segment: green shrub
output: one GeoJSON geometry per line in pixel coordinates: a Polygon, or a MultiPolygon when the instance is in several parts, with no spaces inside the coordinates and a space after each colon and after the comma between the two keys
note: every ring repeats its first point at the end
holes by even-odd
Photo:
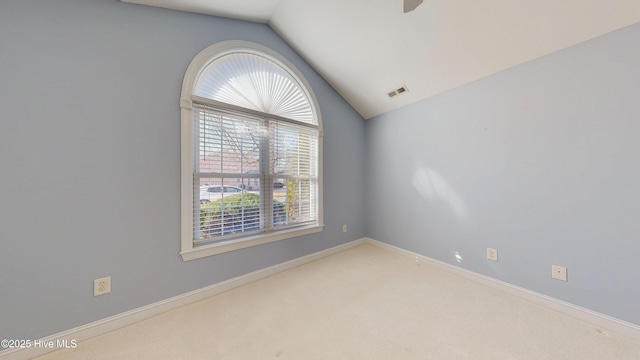
{"type": "MultiPolygon", "coordinates": [[[[260,195],[256,193],[246,193],[230,195],[206,204],[200,207],[200,226],[202,233],[202,237],[208,237],[217,236],[246,231],[259,229],[260,225],[260,195]]],[[[273,221],[276,226],[286,222],[286,216],[284,210],[284,205],[280,202],[274,199],[273,202],[273,221]]]]}

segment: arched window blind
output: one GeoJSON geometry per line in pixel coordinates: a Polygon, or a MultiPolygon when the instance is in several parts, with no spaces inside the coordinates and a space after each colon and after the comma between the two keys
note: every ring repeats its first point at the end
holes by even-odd
{"type": "Polygon", "coordinates": [[[232,53],[220,57],[211,62],[203,71],[199,77],[194,89],[194,95],[234,105],[307,123],[315,123],[310,102],[304,91],[291,74],[274,62],[262,56],[251,53],[232,53]]]}

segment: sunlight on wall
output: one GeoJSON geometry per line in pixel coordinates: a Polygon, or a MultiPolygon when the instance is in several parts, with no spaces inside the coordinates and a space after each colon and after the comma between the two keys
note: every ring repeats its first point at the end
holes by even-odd
{"type": "Polygon", "coordinates": [[[466,220],[469,215],[468,210],[465,204],[458,194],[450,187],[438,173],[430,169],[425,169],[422,167],[418,167],[414,174],[412,184],[421,196],[428,200],[439,200],[447,204],[455,215],[461,220],[466,220]]]}

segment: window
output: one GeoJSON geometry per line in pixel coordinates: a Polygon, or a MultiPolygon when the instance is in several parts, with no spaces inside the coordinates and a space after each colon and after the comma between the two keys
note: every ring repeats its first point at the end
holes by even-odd
{"type": "Polygon", "coordinates": [[[187,260],[311,233],[322,231],[322,126],[317,102],[309,85],[297,69],[280,55],[261,45],[242,41],[226,41],[209,47],[195,57],[185,75],[181,97],[182,165],[182,257],[187,260]]]}

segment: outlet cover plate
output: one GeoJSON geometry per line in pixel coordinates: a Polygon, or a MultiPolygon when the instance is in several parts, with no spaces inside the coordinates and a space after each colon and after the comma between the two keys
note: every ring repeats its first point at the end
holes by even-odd
{"type": "Polygon", "coordinates": [[[487,259],[498,262],[498,250],[496,249],[491,248],[487,248],[487,252],[486,255],[487,259]]]}
{"type": "Polygon", "coordinates": [[[564,267],[556,265],[552,265],[552,278],[562,281],[567,281],[567,271],[566,267],[564,267]]]}
{"type": "Polygon", "coordinates": [[[110,276],[94,280],[94,297],[97,296],[106,294],[111,292],[111,280],[110,276]]]}

